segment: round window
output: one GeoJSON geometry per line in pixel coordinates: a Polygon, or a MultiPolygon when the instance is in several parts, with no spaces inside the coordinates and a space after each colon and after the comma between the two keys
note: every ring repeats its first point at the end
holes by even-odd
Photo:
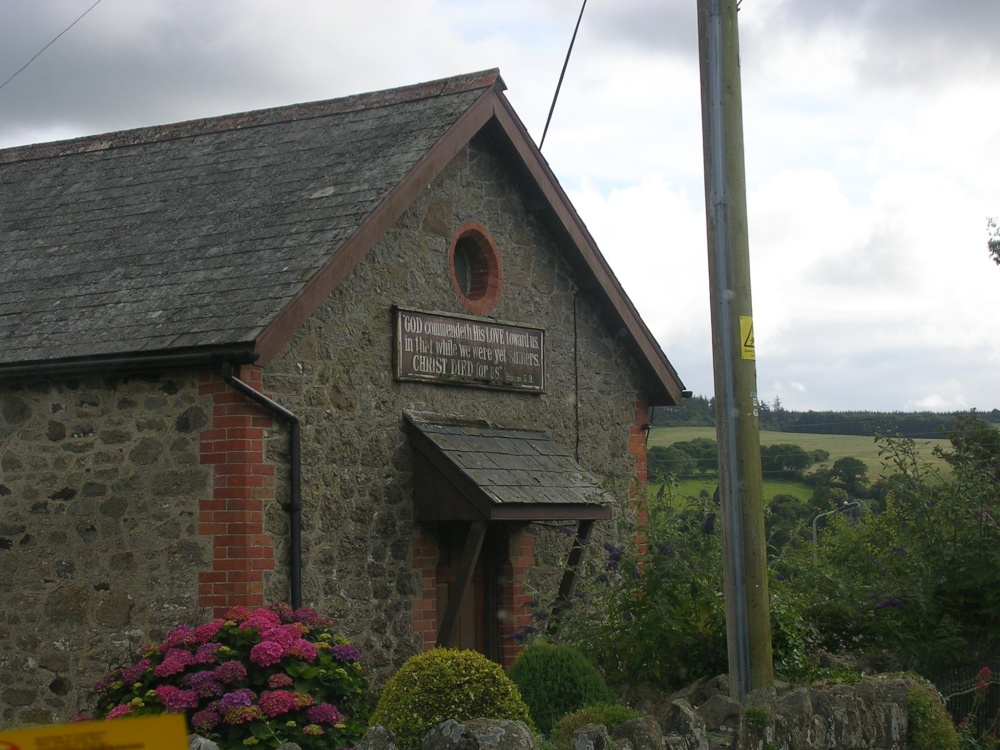
{"type": "Polygon", "coordinates": [[[457,233],[451,247],[450,260],[453,285],[466,308],[476,314],[487,314],[493,309],[499,300],[501,289],[501,271],[495,246],[482,228],[474,224],[464,225],[457,233]]]}

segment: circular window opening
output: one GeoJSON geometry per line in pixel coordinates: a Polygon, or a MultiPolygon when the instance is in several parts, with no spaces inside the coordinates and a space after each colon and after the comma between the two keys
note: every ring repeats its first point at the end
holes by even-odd
{"type": "Polygon", "coordinates": [[[501,277],[499,261],[494,244],[480,227],[467,225],[457,233],[452,246],[450,256],[453,284],[466,308],[475,314],[486,314],[494,308],[499,299],[501,287],[501,277]]]}

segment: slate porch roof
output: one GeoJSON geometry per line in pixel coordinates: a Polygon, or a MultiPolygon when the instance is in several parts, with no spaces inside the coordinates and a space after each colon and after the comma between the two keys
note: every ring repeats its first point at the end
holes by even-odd
{"type": "Polygon", "coordinates": [[[427,472],[414,483],[418,514],[438,520],[605,520],[611,517],[610,498],[596,477],[579,465],[568,450],[541,431],[503,428],[482,421],[437,415],[406,412],[405,416],[412,443],[427,472]]]}
{"type": "Polygon", "coordinates": [[[683,385],[635,310],[505,97],[498,71],[492,70],[401,88],[350,97],[0,151],[0,378],[49,369],[112,367],[122,359],[209,352],[225,357],[236,351],[267,364],[424,188],[477,133],[485,130],[527,176],[525,184],[552,224],[577,251],[580,270],[604,295],[652,371],[653,404],[679,403],[683,385]]]}

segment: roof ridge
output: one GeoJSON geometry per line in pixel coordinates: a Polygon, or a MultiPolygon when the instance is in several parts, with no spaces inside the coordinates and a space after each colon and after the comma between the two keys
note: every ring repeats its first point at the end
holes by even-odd
{"type": "Polygon", "coordinates": [[[379,108],[407,102],[487,88],[497,85],[502,90],[506,89],[498,68],[399,87],[329,99],[248,111],[244,112],[79,137],[71,139],[0,149],[0,164],[56,157],[185,138],[203,135],[321,117],[348,112],[379,108]]]}

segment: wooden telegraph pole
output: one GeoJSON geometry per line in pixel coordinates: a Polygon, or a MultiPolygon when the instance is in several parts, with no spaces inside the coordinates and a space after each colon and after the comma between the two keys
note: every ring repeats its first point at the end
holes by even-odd
{"type": "Polygon", "coordinates": [[[698,11],[710,290],[712,317],[716,423],[720,457],[720,484],[728,651],[731,697],[741,701],[751,690],[773,685],[773,671],[758,418],[758,406],[750,282],[737,15],[737,0],[698,0],[698,11]]]}

